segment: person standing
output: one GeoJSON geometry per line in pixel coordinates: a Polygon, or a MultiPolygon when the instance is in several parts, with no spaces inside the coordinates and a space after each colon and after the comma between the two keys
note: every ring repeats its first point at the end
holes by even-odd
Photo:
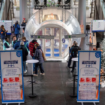
{"type": "Polygon", "coordinates": [[[71,53],[71,49],[73,48],[74,45],[75,47],[76,41],[74,41],[72,47],[70,49],[69,53],[70,53],[68,64],[68,68],[70,68],[72,57],[71,53]]]}
{"type": "MultiPolygon", "coordinates": [[[[35,59],[34,55],[35,51],[35,49],[34,45],[37,44],[37,40],[32,40],[29,44],[30,56],[31,54],[32,59],[35,59]]],[[[35,62],[33,65],[33,71],[35,71],[35,62]]]]}
{"type": "Polygon", "coordinates": [[[41,46],[38,45],[40,44],[35,44],[35,50],[36,48],[34,56],[36,57],[34,58],[40,61],[37,63],[36,62],[35,68],[35,72],[34,76],[38,76],[37,70],[38,72],[38,66],[40,68],[40,72],[42,72],[39,74],[44,75],[45,75],[43,65],[44,60],[42,54],[43,50],[42,52],[41,46]]]}
{"type": "Polygon", "coordinates": [[[4,25],[1,25],[1,36],[2,42],[5,40],[7,32],[9,31],[5,30],[4,25]]]}
{"type": "Polygon", "coordinates": [[[10,48],[9,40],[10,39],[6,37],[4,42],[3,45],[3,50],[7,50],[5,49],[10,48]]]}
{"type": "Polygon", "coordinates": [[[21,25],[23,27],[23,31],[25,31],[26,23],[27,23],[24,17],[23,20],[23,21],[21,25]]]}
{"type": "Polygon", "coordinates": [[[20,48],[18,49],[22,50],[23,60],[23,69],[24,73],[27,73],[26,66],[26,62],[28,54],[28,52],[24,45],[24,42],[22,40],[20,43],[20,48]]]}
{"type": "Polygon", "coordinates": [[[18,23],[18,21],[16,21],[16,23],[14,25],[15,34],[18,41],[19,36],[20,26],[18,23]]]}
{"type": "MultiPolygon", "coordinates": [[[[71,54],[72,58],[76,58],[78,53],[79,52],[77,51],[82,49],[77,45],[77,41],[72,48],[71,50],[71,54]]],[[[74,61],[73,64],[72,71],[70,72],[74,72],[74,70],[76,66],[76,61],[74,61]]]]}
{"type": "Polygon", "coordinates": [[[27,50],[28,52],[29,50],[29,44],[27,40],[26,41],[26,37],[22,37],[22,41],[24,42],[24,45],[27,50]]]}
{"type": "Polygon", "coordinates": [[[17,42],[16,37],[17,36],[13,36],[12,39],[12,46],[13,48],[16,42],[17,42]]]}

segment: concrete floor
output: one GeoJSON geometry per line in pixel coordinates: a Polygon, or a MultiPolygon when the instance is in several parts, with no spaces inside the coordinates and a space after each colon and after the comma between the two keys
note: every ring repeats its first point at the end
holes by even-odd
{"type": "MultiPolygon", "coordinates": [[[[28,97],[31,92],[31,85],[26,81],[30,79],[29,77],[24,77],[25,93],[25,103],[21,105],[80,105],[82,104],[77,104],[76,99],[77,98],[71,98],[70,95],[72,95],[72,91],[73,93],[71,78],[72,80],[72,75],[69,70],[69,69],[66,68],[67,63],[55,62],[46,62],[44,65],[45,72],[46,74],[45,76],[41,76],[40,73],[38,77],[34,77],[34,78],[37,83],[38,84],[34,84],[34,93],[38,95],[37,97],[32,99],[28,97]]],[[[104,103],[105,91],[104,87],[102,90],[101,88],[100,99],[100,104],[96,104],[99,105],[103,105],[104,103]]],[[[93,105],[93,103],[91,104],[83,104],[86,105],[93,105]]],[[[18,105],[16,104],[8,104],[11,105],[18,105]]],[[[0,101],[0,105],[1,105],[1,100],[0,101]]],[[[1,99],[1,96],[0,98],[1,99]]]]}

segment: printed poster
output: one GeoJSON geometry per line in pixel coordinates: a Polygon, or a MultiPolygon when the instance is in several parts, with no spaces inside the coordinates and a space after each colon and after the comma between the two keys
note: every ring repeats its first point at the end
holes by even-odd
{"type": "Polygon", "coordinates": [[[79,51],[78,56],[79,54],[78,59],[79,57],[78,68],[78,81],[77,96],[77,101],[80,102],[99,102],[100,92],[100,77],[101,61],[101,52],[99,51],[79,51]]]}
{"type": "Polygon", "coordinates": [[[23,79],[22,60],[22,51],[0,51],[0,56],[1,60],[0,58],[1,62],[0,60],[1,64],[0,62],[1,78],[1,87],[2,99],[2,103],[23,103],[24,101],[24,86],[23,79]]]}

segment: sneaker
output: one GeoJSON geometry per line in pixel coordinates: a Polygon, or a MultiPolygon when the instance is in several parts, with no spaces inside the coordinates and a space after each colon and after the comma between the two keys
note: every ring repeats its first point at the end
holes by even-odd
{"type": "Polygon", "coordinates": [[[25,70],[24,73],[27,73],[27,70],[25,70]]]}
{"type": "Polygon", "coordinates": [[[40,73],[41,76],[43,73],[40,73]]]}
{"type": "Polygon", "coordinates": [[[42,75],[45,75],[45,73],[42,73],[42,75]]]}
{"type": "Polygon", "coordinates": [[[33,76],[38,76],[38,74],[33,74],[33,76]]]}

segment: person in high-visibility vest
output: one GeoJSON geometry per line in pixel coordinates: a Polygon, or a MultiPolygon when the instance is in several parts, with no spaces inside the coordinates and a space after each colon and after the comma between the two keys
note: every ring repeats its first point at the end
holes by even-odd
{"type": "Polygon", "coordinates": [[[24,45],[28,52],[29,52],[29,44],[27,40],[26,41],[26,37],[22,37],[22,41],[24,42],[24,45]]]}
{"type": "Polygon", "coordinates": [[[10,48],[9,39],[10,38],[5,38],[5,40],[3,44],[3,50],[7,50],[5,49],[10,48]]]}

